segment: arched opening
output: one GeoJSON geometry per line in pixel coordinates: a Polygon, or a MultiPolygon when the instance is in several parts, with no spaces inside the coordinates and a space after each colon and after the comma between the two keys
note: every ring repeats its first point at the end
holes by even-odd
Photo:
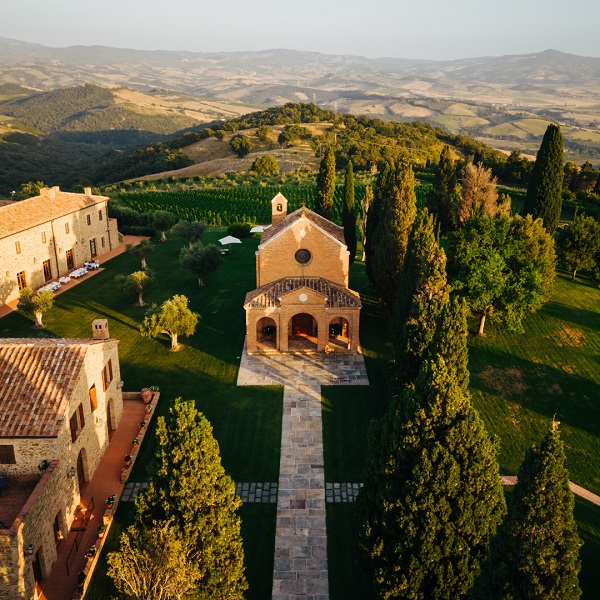
{"type": "Polygon", "coordinates": [[[350,349],[350,328],[348,320],[342,317],[336,317],[330,321],[328,332],[328,342],[333,348],[350,349]]]}
{"type": "Polygon", "coordinates": [[[110,438],[116,429],[115,415],[114,404],[114,398],[109,398],[107,405],[107,422],[109,433],[110,438]]]}
{"type": "Polygon", "coordinates": [[[259,319],[256,326],[256,335],[257,345],[259,349],[266,349],[277,350],[277,330],[275,321],[269,317],[264,317],[259,319]]]}
{"type": "Polygon", "coordinates": [[[55,544],[58,548],[59,543],[64,539],[64,534],[67,530],[63,515],[62,510],[59,510],[55,517],[53,524],[53,528],[55,544]]]}
{"type": "Polygon", "coordinates": [[[307,313],[300,313],[293,316],[290,320],[288,327],[288,350],[293,351],[317,350],[317,345],[318,328],[316,319],[311,315],[307,313]]]}
{"type": "Polygon", "coordinates": [[[87,455],[84,447],[79,452],[77,459],[76,468],[77,473],[77,477],[79,484],[80,490],[89,478],[87,472],[87,455]]]}

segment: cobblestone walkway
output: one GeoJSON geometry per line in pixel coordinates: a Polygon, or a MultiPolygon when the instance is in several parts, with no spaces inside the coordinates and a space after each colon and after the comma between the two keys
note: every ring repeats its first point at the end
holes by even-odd
{"type": "Polygon", "coordinates": [[[326,503],[345,503],[354,502],[356,499],[360,490],[365,485],[362,483],[351,483],[344,482],[340,483],[326,483],[325,489],[326,499],[326,503]]]}
{"type": "Polygon", "coordinates": [[[278,484],[266,482],[250,483],[236,483],[236,493],[244,503],[276,503],[277,501],[278,484]]]}
{"type": "Polygon", "coordinates": [[[326,600],[330,597],[328,585],[325,498],[320,385],[369,385],[362,355],[299,355],[293,354],[264,356],[258,355],[250,356],[243,352],[237,385],[284,385],[282,432],[272,600],[326,600]]]}
{"type": "Polygon", "coordinates": [[[140,492],[148,488],[148,482],[128,482],[125,486],[122,494],[120,500],[125,502],[129,501],[133,502],[140,492]]]}

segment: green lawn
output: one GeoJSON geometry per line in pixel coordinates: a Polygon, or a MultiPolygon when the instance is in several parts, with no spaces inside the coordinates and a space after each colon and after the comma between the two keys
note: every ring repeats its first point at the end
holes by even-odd
{"type": "MultiPolygon", "coordinates": [[[[552,298],[541,311],[525,320],[525,334],[512,334],[493,324],[488,324],[484,338],[470,337],[471,390],[473,402],[482,415],[489,432],[497,437],[500,449],[500,464],[503,474],[516,474],[525,450],[531,443],[540,441],[548,430],[553,416],[560,421],[571,479],[596,493],[600,493],[600,373],[598,367],[600,356],[600,289],[583,282],[571,283],[567,277],[559,275],[552,298]]],[[[392,336],[381,317],[360,264],[352,266],[351,287],[361,293],[365,306],[361,324],[361,342],[364,348],[371,386],[364,388],[323,388],[323,425],[326,481],[364,481],[369,421],[385,411],[385,401],[381,396],[385,388],[386,366],[392,355],[392,336]]],[[[332,600],[370,600],[367,577],[360,567],[353,530],[354,505],[335,504],[327,506],[329,575],[332,600]]],[[[594,599],[600,586],[600,509],[583,500],[576,500],[576,520],[583,541],[581,583],[585,598],[594,599]]]]}
{"type": "MultiPolygon", "coordinates": [[[[43,318],[48,331],[60,337],[90,337],[92,319],[100,317],[108,318],[111,337],[120,339],[119,350],[124,390],[137,390],[150,385],[159,385],[162,399],[155,413],[165,415],[169,401],[178,396],[195,399],[198,406],[212,423],[225,468],[236,481],[278,481],[282,407],[282,388],[237,388],[236,379],[245,331],[243,301],[245,293],[255,286],[254,255],[259,239],[250,239],[234,247],[218,271],[206,278],[207,287],[199,289],[195,278],[179,267],[178,254],[184,241],[174,238],[163,244],[157,243],[147,263],[156,273],[158,285],[145,296],[146,301],[159,303],[176,293],[185,294],[190,300],[191,308],[203,315],[196,333],[192,338],[180,338],[184,348],[176,353],[170,353],[167,337],[156,340],[141,337],[138,328],[145,310],[133,306],[134,297],[121,294],[114,284],[114,275],[139,270],[139,260],[128,254],[122,255],[105,264],[105,270],[56,298],[56,306],[43,318]]],[[[248,598],[264,598],[265,581],[271,587],[274,547],[275,508],[269,505],[243,506],[242,513],[247,572],[251,587],[248,598]]],[[[19,314],[12,314],[0,320],[0,335],[6,337],[29,337],[35,335],[30,320],[19,314]]],[[[146,466],[154,454],[154,436],[147,436],[131,476],[132,481],[146,480],[146,466]]],[[[130,505],[123,503],[117,512],[115,525],[106,541],[109,547],[115,547],[118,529],[129,520],[130,505]]],[[[89,598],[106,598],[108,582],[101,567],[94,579],[89,598]]],[[[214,241],[225,234],[224,230],[209,230],[204,241],[214,241]]],[[[149,428],[156,427],[154,417],[149,428]]]]}

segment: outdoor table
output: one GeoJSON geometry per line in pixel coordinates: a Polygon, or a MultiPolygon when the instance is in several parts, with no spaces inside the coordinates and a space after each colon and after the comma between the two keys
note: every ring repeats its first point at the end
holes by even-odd
{"type": "Polygon", "coordinates": [[[65,284],[70,282],[71,278],[68,276],[64,276],[58,279],[61,284],[65,283],[65,284]]]}

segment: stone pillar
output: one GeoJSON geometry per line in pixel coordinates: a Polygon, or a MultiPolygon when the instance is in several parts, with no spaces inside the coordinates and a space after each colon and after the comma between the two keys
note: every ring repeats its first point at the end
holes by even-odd
{"type": "Polygon", "coordinates": [[[246,312],[246,348],[247,352],[252,353],[257,352],[257,341],[256,334],[257,316],[247,311],[246,312]]]}
{"type": "Polygon", "coordinates": [[[329,320],[327,314],[323,315],[317,321],[318,330],[317,343],[317,351],[321,352],[325,351],[326,344],[328,343],[328,326],[329,320]]]}

